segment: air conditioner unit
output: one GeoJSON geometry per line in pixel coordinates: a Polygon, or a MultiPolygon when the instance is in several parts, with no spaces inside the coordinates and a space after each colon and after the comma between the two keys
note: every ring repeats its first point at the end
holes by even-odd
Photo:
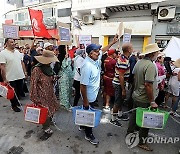
{"type": "Polygon", "coordinates": [[[159,20],[163,20],[174,19],[175,16],[176,6],[169,6],[165,7],[159,7],[158,18],[159,20]]]}
{"type": "Polygon", "coordinates": [[[83,23],[86,24],[94,24],[94,16],[92,15],[84,15],[83,18],[83,23]]]}

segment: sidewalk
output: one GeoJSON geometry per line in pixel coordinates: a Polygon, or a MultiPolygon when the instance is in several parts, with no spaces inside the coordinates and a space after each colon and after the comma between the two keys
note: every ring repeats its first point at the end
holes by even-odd
{"type": "MultiPolygon", "coordinates": [[[[11,154],[136,154],[134,153],[143,154],[178,154],[180,147],[180,142],[175,144],[155,144],[149,145],[155,150],[152,152],[147,152],[138,148],[129,149],[125,143],[125,136],[127,128],[128,122],[122,122],[123,127],[119,128],[112,125],[108,123],[101,123],[98,127],[94,129],[94,135],[99,139],[100,143],[98,146],[91,145],[89,142],[84,139],[84,132],[80,132],[78,129],[78,126],[75,126],[72,119],[72,113],[65,111],[61,109],[56,115],[56,120],[57,126],[62,130],[58,130],[53,126],[54,133],[47,141],[42,141],[38,138],[42,135],[41,125],[38,125],[24,121],[24,117],[23,112],[16,113],[11,110],[10,103],[9,101],[1,97],[0,100],[0,150],[0,154],[7,154],[8,151],[11,154]]],[[[166,128],[163,130],[150,130],[150,132],[161,136],[174,137],[180,137],[180,126],[169,118],[166,128]]],[[[24,105],[30,103],[30,102],[27,96],[26,98],[20,102],[24,105]]],[[[102,116],[110,118],[110,115],[102,116]]],[[[101,101],[98,102],[101,104],[101,101]]]]}

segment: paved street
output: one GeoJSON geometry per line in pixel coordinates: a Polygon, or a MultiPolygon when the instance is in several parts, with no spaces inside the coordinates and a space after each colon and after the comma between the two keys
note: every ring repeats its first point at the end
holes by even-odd
{"type": "MultiPolygon", "coordinates": [[[[146,152],[138,148],[129,149],[126,145],[124,141],[128,122],[123,122],[123,127],[119,128],[112,125],[108,123],[101,123],[98,127],[94,129],[94,133],[96,137],[100,140],[100,144],[97,146],[92,145],[84,139],[84,132],[80,132],[77,126],[75,126],[72,120],[72,113],[63,110],[59,111],[56,115],[56,123],[60,130],[58,130],[53,126],[54,134],[49,139],[45,141],[41,141],[39,138],[42,134],[41,126],[24,121],[24,117],[23,112],[16,113],[11,110],[9,101],[1,97],[0,100],[0,118],[1,116],[0,125],[0,154],[5,154],[9,151],[9,154],[68,154],[136,154],[134,153],[143,154],[147,153],[156,154],[178,154],[180,147],[180,143],[172,144],[152,144],[151,147],[155,150],[152,152],[146,152]]],[[[160,136],[175,137],[180,136],[180,125],[169,119],[167,126],[164,130],[151,130],[151,132],[160,136]]],[[[25,106],[25,104],[30,103],[28,96],[20,102],[25,106]]],[[[107,118],[111,115],[102,116],[107,118]]],[[[103,102],[99,100],[99,103],[103,102]]]]}

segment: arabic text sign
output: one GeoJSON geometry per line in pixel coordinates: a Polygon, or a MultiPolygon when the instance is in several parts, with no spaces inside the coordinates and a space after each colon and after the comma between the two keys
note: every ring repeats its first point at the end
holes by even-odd
{"type": "Polygon", "coordinates": [[[161,129],[163,128],[164,120],[164,114],[162,113],[156,113],[144,112],[143,115],[143,127],[148,128],[152,128],[161,129]]]}
{"type": "Polygon", "coordinates": [[[95,112],[93,112],[86,110],[76,110],[76,114],[75,123],[76,125],[80,125],[85,126],[94,127],[95,123],[95,112]]]}
{"type": "Polygon", "coordinates": [[[40,111],[40,109],[29,107],[28,106],[25,114],[25,121],[31,121],[29,122],[39,123],[40,111]]]}
{"type": "Polygon", "coordinates": [[[84,46],[89,46],[87,45],[91,44],[91,35],[79,35],[79,44],[84,44],[84,46]]]}
{"type": "Polygon", "coordinates": [[[131,36],[132,30],[130,29],[126,29],[125,27],[124,32],[123,39],[123,43],[129,43],[131,40],[131,36]]]}
{"type": "Polygon", "coordinates": [[[13,25],[3,25],[3,32],[4,38],[11,38],[15,39],[19,38],[19,26],[13,25]]]}

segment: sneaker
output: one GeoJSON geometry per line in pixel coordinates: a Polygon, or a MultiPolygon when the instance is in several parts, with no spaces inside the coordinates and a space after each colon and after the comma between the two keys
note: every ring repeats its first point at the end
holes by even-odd
{"type": "Polygon", "coordinates": [[[169,111],[169,114],[172,115],[175,113],[173,111],[169,111]]]}
{"type": "Polygon", "coordinates": [[[86,129],[82,126],[81,127],[80,125],[78,130],[80,131],[84,131],[86,129]]]}
{"type": "Polygon", "coordinates": [[[98,139],[95,138],[93,134],[89,135],[91,136],[86,136],[85,134],[85,139],[91,143],[91,144],[95,145],[99,144],[99,143],[98,139]]]}
{"type": "Polygon", "coordinates": [[[180,118],[180,116],[176,111],[175,113],[174,111],[173,116],[180,118]]]}
{"type": "Polygon", "coordinates": [[[20,112],[21,110],[16,106],[17,107],[12,107],[12,110],[16,112],[20,112]]]}
{"type": "Polygon", "coordinates": [[[117,119],[113,121],[112,120],[111,118],[110,123],[114,125],[114,126],[121,127],[122,127],[122,125],[117,119]]]}
{"type": "Polygon", "coordinates": [[[104,113],[110,113],[110,107],[108,106],[106,107],[104,107],[103,110],[104,113]]]}
{"type": "Polygon", "coordinates": [[[118,120],[128,121],[129,120],[129,116],[127,114],[123,114],[120,118],[120,116],[117,117],[118,120]]]}

